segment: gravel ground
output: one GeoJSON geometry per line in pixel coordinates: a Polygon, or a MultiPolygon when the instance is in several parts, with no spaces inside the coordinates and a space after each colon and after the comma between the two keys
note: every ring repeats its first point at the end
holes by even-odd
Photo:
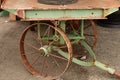
{"type": "MultiPolygon", "coordinates": [[[[1,17],[0,20],[0,80],[45,80],[41,78],[38,78],[30,74],[25,68],[22,63],[19,50],[19,39],[22,32],[26,27],[24,27],[28,25],[28,22],[9,22],[8,18],[6,17],[1,17]]],[[[96,47],[94,50],[98,60],[104,63],[108,64],[119,71],[120,71],[120,34],[120,28],[112,29],[114,28],[105,28],[97,26],[98,32],[98,42],[96,47]]],[[[62,80],[120,80],[120,78],[114,77],[116,76],[111,75],[106,72],[95,67],[84,67],[73,64],[72,64],[70,68],[65,74],[62,78],[64,79],[62,80]]]]}

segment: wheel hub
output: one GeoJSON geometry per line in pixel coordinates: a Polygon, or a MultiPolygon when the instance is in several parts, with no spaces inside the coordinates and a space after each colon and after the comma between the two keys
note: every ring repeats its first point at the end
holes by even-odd
{"type": "Polygon", "coordinates": [[[48,47],[48,45],[46,45],[38,49],[41,51],[41,49],[44,53],[44,57],[45,56],[49,57],[49,55],[51,52],[51,47],[48,47]]]}

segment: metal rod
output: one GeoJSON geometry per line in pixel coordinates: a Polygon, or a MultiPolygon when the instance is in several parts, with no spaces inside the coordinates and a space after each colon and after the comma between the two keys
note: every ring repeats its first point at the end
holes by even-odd
{"type": "MultiPolygon", "coordinates": [[[[92,62],[88,62],[82,61],[76,58],[72,58],[72,62],[79,65],[84,66],[89,66],[87,67],[92,66],[96,66],[96,67],[106,71],[110,73],[111,74],[113,74],[119,77],[120,77],[120,73],[118,72],[114,69],[110,67],[109,66],[102,63],[98,61],[97,60],[92,62]]],[[[67,59],[68,58],[68,54],[62,51],[62,50],[55,47],[53,47],[57,49],[56,50],[59,54],[67,59]]]]}
{"type": "Polygon", "coordinates": [[[38,30],[38,39],[41,40],[41,31],[40,33],[41,29],[40,26],[41,28],[41,26],[38,22],[37,26],[38,30]]]}
{"type": "MultiPolygon", "coordinates": [[[[60,27],[65,33],[66,29],[66,25],[65,22],[67,21],[60,21],[60,27]]],[[[60,37],[60,44],[65,44],[65,43],[62,37],[60,37]]]]}
{"type": "Polygon", "coordinates": [[[98,61],[96,61],[95,60],[94,65],[99,68],[108,72],[111,74],[114,74],[115,73],[115,69],[109,67],[109,66],[102,63],[98,61]]]}
{"type": "Polygon", "coordinates": [[[94,62],[96,59],[96,57],[91,47],[83,40],[80,41],[80,42],[85,48],[89,53],[90,55],[93,59],[94,62]]]}
{"type": "Polygon", "coordinates": [[[81,37],[84,37],[84,20],[81,20],[81,37]]]}
{"type": "MultiPolygon", "coordinates": [[[[79,65],[86,66],[93,66],[93,62],[88,62],[82,61],[76,58],[72,58],[72,62],[79,65]]],[[[68,53],[63,52],[62,50],[57,48],[58,47],[52,47],[55,48],[56,51],[62,56],[68,59],[68,53]]]]}

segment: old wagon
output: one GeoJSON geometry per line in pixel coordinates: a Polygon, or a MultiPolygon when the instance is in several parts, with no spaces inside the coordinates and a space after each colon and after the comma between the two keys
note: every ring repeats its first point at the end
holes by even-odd
{"type": "Polygon", "coordinates": [[[24,64],[28,71],[37,76],[42,76],[48,80],[55,79],[63,75],[69,67],[71,63],[71,62],[84,66],[95,66],[115,75],[120,76],[120,74],[114,69],[98,61],[97,60],[95,55],[93,49],[96,44],[97,40],[97,32],[95,24],[93,20],[98,19],[106,19],[106,16],[116,11],[117,11],[120,6],[120,4],[119,0],[4,0],[1,6],[2,8],[3,9],[11,13],[16,15],[21,18],[21,21],[32,21],[37,22],[32,24],[24,30],[21,36],[20,41],[20,50],[22,59],[24,64]],[[82,60],[81,57],[82,57],[88,53],[91,56],[90,60],[82,60]],[[84,54],[79,54],[79,52],[84,54]],[[92,29],[89,31],[87,30],[92,29]]]}

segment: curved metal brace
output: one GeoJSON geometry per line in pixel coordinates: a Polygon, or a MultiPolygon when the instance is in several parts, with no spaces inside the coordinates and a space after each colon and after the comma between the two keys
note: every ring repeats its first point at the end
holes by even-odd
{"type": "MultiPolygon", "coordinates": [[[[76,58],[72,58],[72,62],[79,65],[86,66],[93,66],[93,62],[88,62],[82,61],[76,58]]],[[[68,54],[64,52],[60,49],[54,46],[53,48],[56,50],[54,51],[56,51],[62,56],[66,58],[68,58],[68,54]]]]}
{"type": "MultiPolygon", "coordinates": [[[[91,62],[87,62],[80,60],[76,58],[72,58],[72,62],[79,65],[86,66],[93,66],[96,59],[95,55],[93,51],[89,45],[83,40],[80,41],[81,43],[86,49],[90,54],[90,56],[91,56],[93,60],[91,62]]],[[[68,58],[68,54],[67,54],[58,48],[54,46],[55,47],[55,51],[56,51],[62,56],[66,58],[68,58]]]]}
{"type": "MultiPolygon", "coordinates": [[[[96,66],[96,67],[106,71],[111,74],[113,74],[119,77],[120,77],[120,73],[118,72],[114,69],[110,67],[109,66],[102,63],[96,60],[95,54],[94,53],[90,46],[83,40],[80,41],[82,45],[86,48],[86,51],[87,49],[90,55],[93,59],[93,61],[89,62],[82,61],[76,58],[72,58],[72,62],[79,65],[84,66],[88,66],[88,67],[92,66],[96,66]]],[[[58,48],[54,46],[55,50],[56,51],[62,56],[66,58],[68,58],[68,54],[64,53],[63,51],[58,48]]]]}
{"type": "Polygon", "coordinates": [[[89,53],[92,58],[93,58],[93,63],[96,59],[96,57],[91,47],[83,40],[80,41],[80,42],[85,48],[89,53]]]}

